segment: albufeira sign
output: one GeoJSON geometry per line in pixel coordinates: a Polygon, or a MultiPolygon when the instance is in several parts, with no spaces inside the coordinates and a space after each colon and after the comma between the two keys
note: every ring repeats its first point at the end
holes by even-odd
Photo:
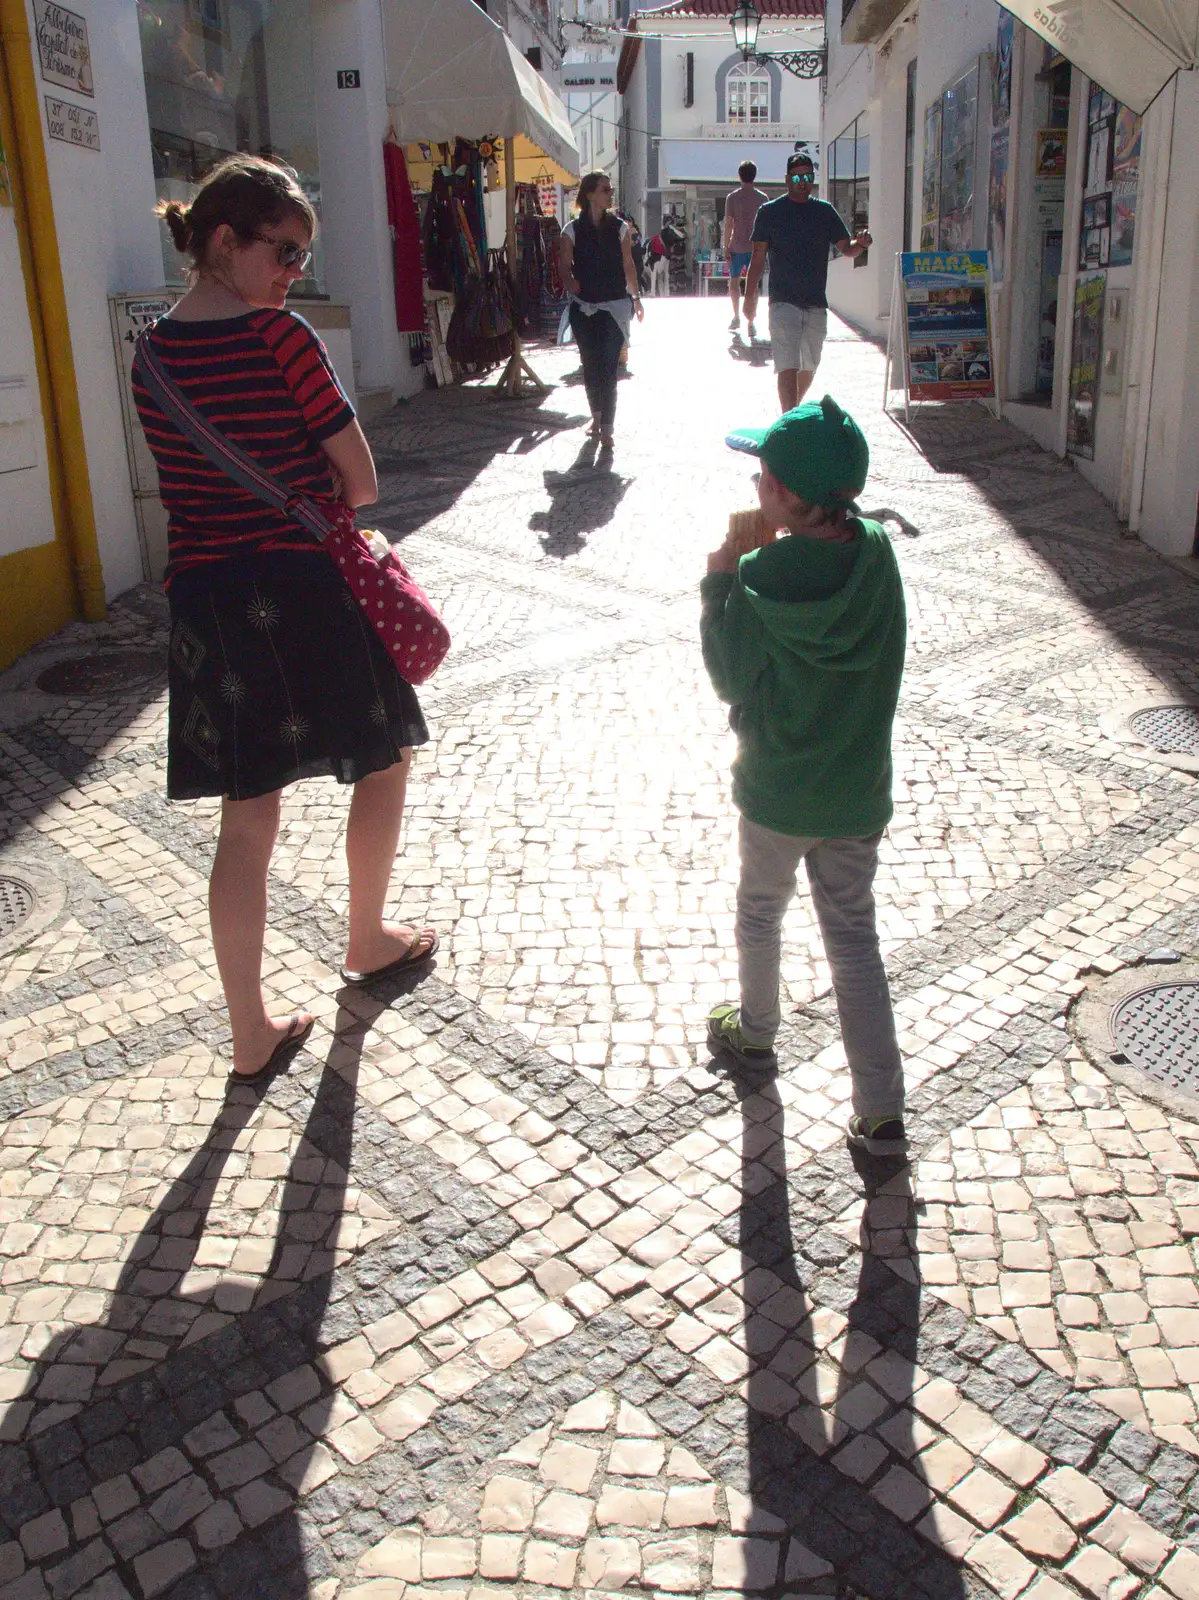
{"type": "Polygon", "coordinates": [[[34,0],[35,29],[42,76],[45,81],[88,97],[95,96],[86,18],[50,0],[34,0]]]}

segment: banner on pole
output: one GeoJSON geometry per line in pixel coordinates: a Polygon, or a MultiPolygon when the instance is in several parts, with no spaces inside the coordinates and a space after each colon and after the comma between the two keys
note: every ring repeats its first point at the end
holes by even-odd
{"type": "Polygon", "coordinates": [[[994,398],[996,393],[992,341],[989,319],[989,255],[988,251],[904,252],[899,257],[900,296],[906,387],[911,401],[950,401],[994,398]]]}

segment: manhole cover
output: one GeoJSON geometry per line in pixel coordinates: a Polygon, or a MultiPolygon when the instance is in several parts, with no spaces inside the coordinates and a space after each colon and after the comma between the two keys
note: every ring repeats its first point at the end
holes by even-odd
{"type": "Polygon", "coordinates": [[[0,939],[13,933],[30,917],[37,905],[37,896],[29,885],[17,879],[0,876],[0,939]]]}
{"type": "Polygon", "coordinates": [[[1199,707],[1185,704],[1150,707],[1134,713],[1129,720],[1129,726],[1135,737],[1154,750],[1168,754],[1199,754],[1199,707]]]}
{"type": "Polygon", "coordinates": [[[1131,1064],[1165,1087],[1199,1095],[1199,981],[1153,985],[1130,993],[1113,1006],[1109,1025],[1113,1043],[1131,1064]]]}
{"type": "Polygon", "coordinates": [[[164,655],[158,651],[132,649],[102,652],[61,660],[46,669],[36,680],[36,687],[45,693],[81,698],[95,697],[137,688],[163,676],[165,671],[164,655]]]}

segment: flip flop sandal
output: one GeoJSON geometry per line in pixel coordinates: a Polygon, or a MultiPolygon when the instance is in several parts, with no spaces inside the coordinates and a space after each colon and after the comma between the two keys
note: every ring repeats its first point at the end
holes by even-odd
{"type": "Polygon", "coordinates": [[[434,955],[439,946],[439,935],[431,928],[425,928],[417,932],[407,952],[396,960],[368,972],[356,972],[344,967],[339,971],[343,984],[356,987],[365,987],[424,964],[434,955]]]}
{"type": "Polygon", "coordinates": [[[315,1025],[315,1018],[310,1018],[306,1024],[301,1022],[299,1014],[293,1014],[288,1030],[261,1068],[249,1074],[232,1071],[228,1074],[228,1084],[258,1084],[288,1063],[307,1041],[315,1025]]]}

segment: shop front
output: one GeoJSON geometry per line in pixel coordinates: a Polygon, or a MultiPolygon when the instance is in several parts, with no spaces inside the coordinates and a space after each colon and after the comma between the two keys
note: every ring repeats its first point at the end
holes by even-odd
{"type": "MultiPolygon", "coordinates": [[[[748,160],[758,167],[755,186],[773,199],[783,192],[786,161],[796,147],[796,141],[725,137],[720,138],[661,140],[659,150],[659,169],[663,182],[661,196],[663,220],[679,226],[686,242],[685,277],[700,294],[706,291],[709,279],[726,276],[722,243],[725,200],[739,184],[738,166],[748,160]]],[[[819,158],[814,140],[810,148],[814,160],[819,158]]]]}
{"type": "MultiPolygon", "coordinates": [[[[431,355],[438,382],[506,362],[502,385],[513,395],[540,384],[521,353],[522,332],[556,324],[566,300],[556,267],[561,195],[579,180],[579,159],[566,107],[498,26],[471,0],[447,0],[432,10],[417,0],[383,0],[388,135],[394,163],[419,210],[431,355]]],[[[410,258],[409,270],[420,270],[419,252],[410,258]]]]}
{"type": "MultiPolygon", "coordinates": [[[[996,396],[1007,419],[1059,456],[1069,456],[1133,531],[1167,555],[1189,558],[1196,549],[1199,496],[1199,71],[1185,63],[1199,44],[1199,7],[1177,12],[1181,31],[1167,50],[1114,49],[1102,25],[1107,0],[1097,0],[1080,35],[1047,37],[1012,14],[1042,8],[928,0],[906,9],[872,51],[851,51],[832,38],[825,134],[864,128],[869,141],[869,226],[876,242],[865,270],[835,265],[828,278],[833,309],[884,337],[898,252],[987,252],[996,396]]],[[[922,376],[938,382],[957,370],[964,353],[947,339],[922,345],[922,376]]],[[[836,197],[850,209],[844,159],[834,157],[836,197]]]]}
{"type": "Polygon", "coordinates": [[[1068,456],[1144,540],[1172,557],[1193,555],[1199,523],[1199,420],[1196,416],[1194,363],[1199,357],[1199,273],[1194,244],[1199,198],[1199,105],[1194,70],[1158,80],[1147,105],[1138,75],[1104,70],[1107,82],[1139,100],[1129,105],[1036,32],[1003,13],[996,42],[990,166],[988,242],[992,251],[1006,416],[1047,448],[1068,456]]]}

